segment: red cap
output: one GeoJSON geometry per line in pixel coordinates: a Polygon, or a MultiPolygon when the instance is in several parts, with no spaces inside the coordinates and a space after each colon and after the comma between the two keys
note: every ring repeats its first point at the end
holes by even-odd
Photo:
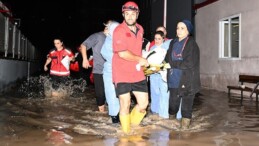
{"type": "Polygon", "coordinates": [[[139,12],[139,8],[137,4],[135,2],[129,1],[125,3],[122,7],[122,12],[127,11],[134,11],[139,12]]]}

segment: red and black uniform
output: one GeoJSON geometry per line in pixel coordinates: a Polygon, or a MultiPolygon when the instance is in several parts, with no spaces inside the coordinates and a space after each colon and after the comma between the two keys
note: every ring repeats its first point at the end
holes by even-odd
{"type": "Polygon", "coordinates": [[[52,49],[49,54],[49,57],[52,59],[50,71],[52,86],[52,88],[56,90],[61,86],[66,83],[70,74],[70,72],[69,68],[67,69],[61,62],[63,58],[67,56],[69,57],[73,57],[74,55],[70,50],[63,48],[63,49],[59,51],[56,49],[52,49]]]}
{"type": "Polygon", "coordinates": [[[51,50],[49,54],[49,56],[52,60],[51,64],[50,73],[51,75],[60,76],[68,76],[70,75],[70,71],[68,67],[68,69],[63,65],[61,61],[62,61],[63,58],[67,56],[69,57],[73,57],[74,55],[70,50],[63,48],[65,49],[63,49],[59,51],[56,49],[51,50]]]}

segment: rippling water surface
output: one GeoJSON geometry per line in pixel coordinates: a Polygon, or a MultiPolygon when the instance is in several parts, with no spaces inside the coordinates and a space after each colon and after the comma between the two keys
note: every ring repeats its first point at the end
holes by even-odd
{"type": "Polygon", "coordinates": [[[69,91],[67,97],[58,99],[46,98],[44,88],[49,87],[48,77],[43,76],[31,77],[28,81],[24,82],[17,88],[7,93],[3,93],[0,98],[0,146],[33,146],[50,145],[59,146],[64,145],[87,146],[94,145],[99,146],[129,146],[133,145],[140,146],[163,146],[167,145],[178,146],[258,146],[259,138],[259,117],[258,106],[255,101],[245,100],[242,107],[238,98],[232,96],[230,101],[226,93],[210,90],[203,89],[198,97],[195,98],[193,117],[190,130],[183,131],[179,130],[179,122],[176,120],[169,120],[161,119],[155,115],[148,113],[142,122],[140,126],[132,128],[132,132],[127,135],[123,134],[119,124],[112,124],[111,120],[107,113],[102,113],[98,112],[94,95],[94,88],[90,85],[87,86],[84,80],[80,79],[71,79],[63,89],[69,91]]]}

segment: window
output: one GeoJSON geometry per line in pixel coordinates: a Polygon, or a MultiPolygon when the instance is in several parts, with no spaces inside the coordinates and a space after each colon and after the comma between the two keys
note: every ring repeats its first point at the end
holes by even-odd
{"type": "Polygon", "coordinates": [[[225,58],[236,59],[240,59],[240,51],[241,53],[240,44],[241,40],[240,29],[240,15],[236,16],[234,16],[227,18],[226,18],[220,21],[219,25],[219,39],[220,43],[219,58],[225,58]]]}

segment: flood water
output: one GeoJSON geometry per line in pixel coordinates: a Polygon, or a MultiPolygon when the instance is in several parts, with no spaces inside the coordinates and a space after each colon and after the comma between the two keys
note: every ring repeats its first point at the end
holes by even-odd
{"type": "Polygon", "coordinates": [[[165,146],[245,146],[259,146],[259,112],[255,100],[251,101],[247,97],[241,107],[239,98],[232,96],[230,101],[227,93],[210,90],[202,89],[199,96],[195,98],[193,117],[190,129],[185,131],[180,131],[178,120],[165,120],[149,113],[144,118],[140,126],[132,128],[132,132],[127,135],[123,134],[119,124],[112,124],[111,120],[107,113],[102,113],[98,112],[94,95],[94,87],[87,85],[81,79],[73,80],[69,85],[71,94],[67,97],[62,99],[45,98],[43,84],[47,81],[46,77],[39,77],[33,77],[28,81],[24,82],[18,87],[7,93],[0,95],[0,146],[64,146],[68,145],[75,146],[165,146]]]}

